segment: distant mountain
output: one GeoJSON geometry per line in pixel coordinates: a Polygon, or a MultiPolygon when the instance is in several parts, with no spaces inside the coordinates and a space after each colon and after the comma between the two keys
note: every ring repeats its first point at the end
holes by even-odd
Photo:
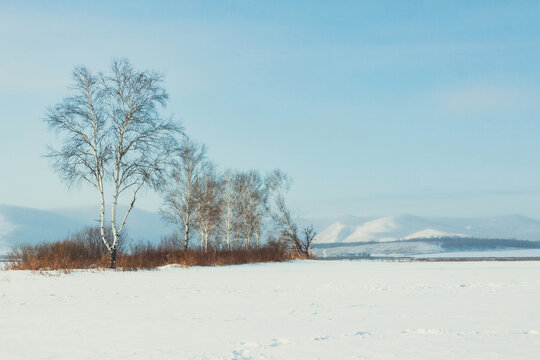
{"type": "Polygon", "coordinates": [[[317,244],[334,243],[390,242],[390,241],[426,238],[457,237],[530,240],[535,241],[540,241],[540,221],[518,215],[491,217],[459,218],[432,218],[407,215],[373,218],[357,218],[350,216],[338,219],[326,227],[317,229],[319,233],[315,241],[317,244]]]}
{"type": "MultiPolygon", "coordinates": [[[[126,229],[128,237],[133,241],[139,242],[140,241],[147,242],[145,241],[155,242],[160,240],[162,236],[168,235],[174,232],[175,228],[170,224],[163,221],[159,213],[136,208],[133,208],[126,223],[126,229]]],[[[72,219],[77,222],[81,222],[96,225],[99,223],[99,207],[68,208],[49,210],[53,213],[72,219]]],[[[127,206],[118,206],[118,214],[122,215],[127,211],[127,206]]],[[[107,212],[106,221],[110,221],[110,214],[107,212]]]]}
{"type": "Polygon", "coordinates": [[[59,239],[71,232],[77,231],[82,228],[84,224],[60,215],[46,211],[29,208],[0,205],[0,254],[5,253],[15,246],[22,243],[28,243],[32,244],[47,241],[59,239]]]}
{"type": "MultiPolygon", "coordinates": [[[[41,210],[29,208],[5,205],[0,205],[0,254],[4,254],[14,247],[21,244],[34,244],[42,242],[64,239],[68,234],[77,232],[86,226],[97,225],[99,216],[98,208],[91,207],[48,210],[41,210]]],[[[126,224],[127,236],[133,241],[144,241],[157,242],[163,236],[171,233],[175,230],[171,225],[165,224],[157,213],[134,208],[126,224]]],[[[126,207],[120,207],[119,212],[125,211],[126,207]]]]}
{"type": "Polygon", "coordinates": [[[360,255],[370,254],[376,256],[407,256],[412,255],[442,253],[454,251],[486,251],[508,249],[538,249],[540,245],[540,221],[518,215],[491,217],[459,218],[434,218],[408,215],[399,216],[371,217],[361,217],[348,216],[330,220],[320,219],[313,220],[318,234],[314,242],[314,255],[321,257],[356,257],[360,255]]]}

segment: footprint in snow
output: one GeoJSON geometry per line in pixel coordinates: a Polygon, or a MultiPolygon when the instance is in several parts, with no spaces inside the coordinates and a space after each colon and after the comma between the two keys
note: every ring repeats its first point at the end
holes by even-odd
{"type": "Polygon", "coordinates": [[[259,347],[261,346],[257,343],[251,342],[240,342],[240,345],[244,347],[259,347]]]}
{"type": "Polygon", "coordinates": [[[275,347],[279,346],[288,344],[291,342],[287,339],[281,338],[275,338],[277,339],[272,339],[272,343],[268,346],[275,347]]]}
{"type": "Polygon", "coordinates": [[[365,337],[369,336],[370,334],[369,332],[359,331],[358,331],[353,334],[355,336],[360,336],[364,338],[365,337]]]}
{"type": "Polygon", "coordinates": [[[327,335],[323,335],[325,336],[317,336],[313,337],[313,340],[318,341],[322,341],[327,340],[331,337],[327,335]]]}
{"type": "Polygon", "coordinates": [[[410,334],[427,335],[439,335],[447,333],[447,331],[442,329],[427,329],[420,328],[416,329],[410,329],[404,330],[400,333],[406,334],[410,334]]]}
{"type": "Polygon", "coordinates": [[[367,337],[372,335],[371,333],[364,331],[357,331],[353,333],[343,334],[339,336],[340,338],[351,337],[351,336],[358,337],[356,336],[363,338],[367,338],[367,337]]]}
{"type": "Polygon", "coordinates": [[[253,358],[250,356],[249,355],[249,351],[245,350],[235,350],[232,352],[233,358],[232,356],[232,360],[248,360],[253,358]]]}

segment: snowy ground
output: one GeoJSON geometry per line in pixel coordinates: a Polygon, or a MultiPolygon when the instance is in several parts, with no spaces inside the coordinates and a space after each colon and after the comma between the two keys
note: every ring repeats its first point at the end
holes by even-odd
{"type": "Polygon", "coordinates": [[[168,268],[157,271],[127,272],[80,272],[63,275],[0,271],[0,359],[24,359],[416,359],[537,359],[540,348],[540,262],[503,262],[425,263],[338,261],[307,261],[302,262],[188,269],[168,268]]]}

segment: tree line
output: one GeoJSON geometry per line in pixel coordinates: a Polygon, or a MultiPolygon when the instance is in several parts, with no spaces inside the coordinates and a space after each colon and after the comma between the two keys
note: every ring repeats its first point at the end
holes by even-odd
{"type": "Polygon", "coordinates": [[[230,250],[256,248],[269,239],[285,243],[299,253],[307,254],[315,235],[312,226],[299,231],[284,197],[290,185],[288,177],[278,169],[264,176],[257,170],[242,171],[228,170],[220,173],[206,155],[206,147],[188,137],[180,123],[162,113],[168,101],[168,94],[163,85],[164,76],[154,71],[134,69],[127,59],[113,61],[110,71],[95,73],[83,66],[75,68],[70,95],[49,109],[45,118],[48,127],[60,136],[61,147],[49,148],[48,155],[56,172],[70,186],[85,184],[95,188],[99,205],[100,237],[110,256],[110,268],[116,268],[116,256],[125,225],[141,191],[150,189],[163,194],[164,201],[160,211],[164,219],[175,225],[179,234],[175,246],[184,249],[197,245],[206,251],[212,246],[230,250]],[[121,199],[129,203],[126,212],[119,213],[118,204],[121,199]],[[104,222],[108,203],[111,216],[110,227],[104,222]]]}

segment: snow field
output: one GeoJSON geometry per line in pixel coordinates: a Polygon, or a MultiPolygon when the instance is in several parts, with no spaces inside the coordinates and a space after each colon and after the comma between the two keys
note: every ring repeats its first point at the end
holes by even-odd
{"type": "Polygon", "coordinates": [[[0,359],[21,359],[458,359],[532,359],[537,357],[540,346],[540,262],[414,263],[342,261],[298,261],[289,263],[248,265],[210,268],[184,268],[166,267],[156,271],[122,272],[100,271],[83,271],[66,274],[0,271],[0,359]]]}

